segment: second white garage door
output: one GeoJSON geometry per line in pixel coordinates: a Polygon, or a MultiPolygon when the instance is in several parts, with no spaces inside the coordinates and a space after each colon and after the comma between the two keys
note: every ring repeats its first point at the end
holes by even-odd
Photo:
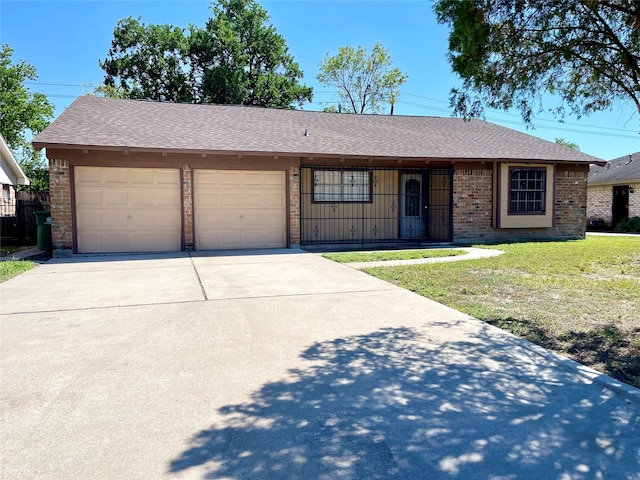
{"type": "Polygon", "coordinates": [[[286,183],[285,172],[275,171],[198,170],[194,170],[194,215],[195,245],[197,250],[218,249],[278,248],[286,247],[287,224],[286,219],[286,183]]]}

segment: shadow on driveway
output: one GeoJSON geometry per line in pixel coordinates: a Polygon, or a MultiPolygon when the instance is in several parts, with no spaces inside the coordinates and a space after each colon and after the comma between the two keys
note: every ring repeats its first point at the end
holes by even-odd
{"type": "Polygon", "coordinates": [[[370,334],[352,336],[314,344],[301,355],[313,365],[308,369],[290,371],[292,380],[266,384],[253,394],[251,402],[225,406],[216,411],[217,422],[192,436],[189,447],[169,464],[169,473],[186,473],[192,467],[205,468],[207,478],[277,478],[298,479],[321,478],[398,478],[407,479],[470,478],[533,479],[640,478],[640,417],[637,405],[542,360],[534,355],[528,357],[507,337],[499,339],[482,331],[479,342],[445,342],[433,340],[411,328],[386,328],[370,334]]]}

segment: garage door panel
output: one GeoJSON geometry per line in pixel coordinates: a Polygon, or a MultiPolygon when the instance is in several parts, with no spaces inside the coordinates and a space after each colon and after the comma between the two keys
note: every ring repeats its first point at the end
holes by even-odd
{"type": "Polygon", "coordinates": [[[100,191],[94,190],[82,190],[80,191],[76,190],[75,201],[76,199],[76,207],[82,206],[87,207],[97,205],[101,205],[102,201],[102,195],[100,191]]]}
{"type": "Polygon", "coordinates": [[[117,185],[128,184],[128,169],[124,168],[101,168],[101,173],[100,177],[99,182],[103,184],[115,184],[117,185]]]}
{"type": "Polygon", "coordinates": [[[196,249],[266,248],[280,248],[286,246],[286,180],[285,173],[280,171],[234,171],[194,170],[194,221],[196,249]]]}
{"type": "Polygon", "coordinates": [[[285,185],[285,180],[283,175],[277,175],[266,173],[263,178],[263,181],[266,186],[272,186],[277,188],[286,186],[285,185]]]}
{"type": "Polygon", "coordinates": [[[156,169],[105,167],[76,167],[74,171],[75,185],[77,240],[78,251],[82,253],[176,251],[180,250],[182,234],[181,228],[182,220],[180,174],[178,169],[156,169]]]}

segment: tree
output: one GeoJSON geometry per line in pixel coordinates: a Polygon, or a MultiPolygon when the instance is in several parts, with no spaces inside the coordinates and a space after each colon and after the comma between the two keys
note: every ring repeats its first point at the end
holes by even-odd
{"type": "Polygon", "coordinates": [[[201,101],[226,104],[240,104],[287,108],[295,104],[301,105],[312,98],[312,88],[298,83],[304,74],[289,52],[285,40],[269,22],[269,15],[255,0],[218,0],[213,9],[213,16],[202,30],[192,27],[191,34],[190,56],[196,78],[201,79],[198,93],[201,101]]]}
{"type": "Polygon", "coordinates": [[[179,102],[240,104],[287,108],[312,100],[312,88],[298,83],[304,74],[288,52],[285,40],[268,21],[268,13],[254,0],[218,0],[212,5],[213,15],[202,29],[192,24],[187,31],[168,25],[146,25],[137,20],[130,18],[118,22],[108,57],[99,64],[105,71],[105,85],[116,90],[103,90],[95,93],[110,96],[124,95],[129,98],[164,99],[179,102]]]}
{"type": "Polygon", "coordinates": [[[168,25],[146,25],[140,22],[140,18],[136,19],[129,17],[118,22],[114,32],[114,38],[106,59],[98,64],[106,72],[104,84],[106,88],[100,93],[113,94],[123,92],[128,98],[141,99],[165,100],[179,102],[192,102],[194,98],[189,74],[188,41],[182,29],[168,25]]]}
{"type": "Polygon", "coordinates": [[[3,44],[0,54],[0,132],[18,160],[28,178],[32,181],[32,186],[23,188],[34,190],[48,190],[48,175],[44,167],[44,161],[42,155],[34,150],[30,142],[30,138],[42,131],[48,124],[54,113],[54,106],[48,100],[44,94],[29,91],[25,86],[25,81],[33,81],[37,79],[36,69],[22,60],[17,63],[12,63],[13,50],[8,44],[3,44]]]}
{"type": "Polygon", "coordinates": [[[561,145],[562,145],[575,150],[580,151],[580,148],[578,144],[573,142],[568,141],[562,138],[555,138],[555,143],[561,145]]]}
{"type": "Polygon", "coordinates": [[[567,110],[579,117],[597,111],[611,109],[617,101],[631,101],[640,113],[640,2],[633,0],[573,0],[564,2],[543,0],[437,0],[434,7],[439,23],[450,25],[449,58],[453,69],[463,80],[462,89],[452,89],[451,102],[455,114],[470,117],[482,116],[485,107],[506,110],[513,107],[519,110],[525,123],[531,125],[533,115],[544,110],[545,94],[554,94],[560,103],[550,110],[561,120],[567,110]]]}
{"type": "Polygon", "coordinates": [[[399,87],[409,78],[397,68],[392,66],[392,60],[387,50],[379,40],[374,46],[370,54],[362,47],[355,48],[348,46],[339,48],[338,52],[334,57],[327,53],[324,59],[319,63],[320,71],[316,78],[324,85],[337,88],[340,99],[347,103],[345,110],[361,114],[369,112],[379,112],[385,104],[392,106],[389,113],[393,114],[393,109],[399,95],[399,87]]]}

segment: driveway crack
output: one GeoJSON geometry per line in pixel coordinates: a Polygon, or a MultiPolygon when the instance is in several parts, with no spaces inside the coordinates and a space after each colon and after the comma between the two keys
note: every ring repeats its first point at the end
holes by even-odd
{"type": "Polygon", "coordinates": [[[201,289],[204,300],[209,300],[205,289],[202,283],[202,281],[191,254],[191,252],[188,252],[190,260],[192,265],[199,284],[201,289]]]}

